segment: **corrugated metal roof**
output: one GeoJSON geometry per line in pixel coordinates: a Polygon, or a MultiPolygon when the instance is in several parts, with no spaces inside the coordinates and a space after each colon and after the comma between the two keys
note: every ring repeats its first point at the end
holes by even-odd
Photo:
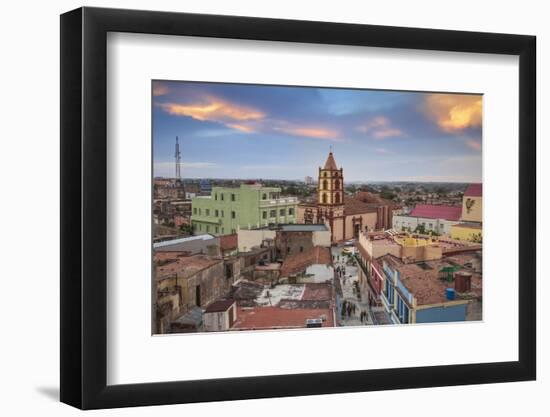
{"type": "Polygon", "coordinates": [[[183,238],[174,239],[160,242],[154,243],[153,248],[157,248],[169,246],[188,242],[196,241],[200,240],[205,241],[212,239],[215,239],[215,236],[208,234],[203,234],[201,235],[191,236],[183,238]]]}

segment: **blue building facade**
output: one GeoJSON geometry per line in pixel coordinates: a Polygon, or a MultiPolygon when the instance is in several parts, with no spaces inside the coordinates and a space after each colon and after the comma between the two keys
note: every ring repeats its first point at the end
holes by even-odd
{"type": "MultiPolygon", "coordinates": [[[[425,305],[419,305],[417,300],[414,295],[402,282],[400,272],[397,268],[392,267],[386,260],[382,260],[382,267],[384,275],[383,290],[381,294],[381,300],[391,323],[397,324],[446,322],[465,321],[467,316],[467,309],[468,301],[464,300],[451,300],[435,304],[425,305]]],[[[425,279],[433,279],[428,277],[425,279]]]]}
{"type": "Polygon", "coordinates": [[[427,323],[444,322],[465,321],[467,312],[467,303],[462,304],[435,306],[416,310],[416,323],[427,323]]]}

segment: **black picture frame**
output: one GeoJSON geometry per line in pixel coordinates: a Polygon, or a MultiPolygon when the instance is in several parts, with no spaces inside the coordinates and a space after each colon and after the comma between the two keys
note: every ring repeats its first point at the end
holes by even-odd
{"type": "Polygon", "coordinates": [[[533,380],[536,376],[536,49],[536,38],[532,36],[273,19],[96,8],[84,7],[61,15],[61,214],[61,401],[81,409],[90,409],[276,397],[533,380]],[[107,386],[107,306],[106,263],[107,215],[107,122],[106,99],[107,94],[106,51],[108,32],[120,32],[345,45],[514,55],[519,56],[519,294],[519,361],[507,362],[265,376],[107,386]]]}

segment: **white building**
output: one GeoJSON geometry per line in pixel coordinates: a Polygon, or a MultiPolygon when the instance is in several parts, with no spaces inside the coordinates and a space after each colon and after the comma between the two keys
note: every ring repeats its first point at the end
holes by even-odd
{"type": "Polygon", "coordinates": [[[423,226],[426,232],[432,231],[440,235],[445,235],[450,234],[451,226],[452,226],[461,222],[455,221],[451,221],[443,219],[437,219],[418,217],[414,217],[403,215],[393,216],[393,229],[400,232],[409,230],[414,232],[418,226],[423,226]]]}
{"type": "Polygon", "coordinates": [[[210,304],[205,310],[203,314],[203,323],[206,331],[225,331],[231,328],[236,320],[236,302],[233,300],[217,300],[210,304]]]}
{"type": "Polygon", "coordinates": [[[462,211],[462,207],[458,206],[430,205],[424,204],[419,204],[407,215],[393,215],[392,226],[396,231],[410,231],[414,232],[418,227],[422,228],[427,232],[434,232],[440,235],[446,235],[450,234],[451,226],[460,223],[462,211]]]}

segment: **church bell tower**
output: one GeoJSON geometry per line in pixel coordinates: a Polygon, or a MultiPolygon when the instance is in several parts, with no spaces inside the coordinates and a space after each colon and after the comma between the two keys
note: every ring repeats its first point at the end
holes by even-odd
{"type": "Polygon", "coordinates": [[[329,207],[342,206],[344,197],[343,172],[342,168],[338,169],[332,152],[330,152],[323,168],[319,167],[319,171],[317,195],[318,200],[317,202],[319,206],[329,207]]]}

